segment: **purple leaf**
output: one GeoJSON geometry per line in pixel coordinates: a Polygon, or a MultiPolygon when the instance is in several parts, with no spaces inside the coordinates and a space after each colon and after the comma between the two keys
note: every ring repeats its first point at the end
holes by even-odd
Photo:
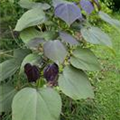
{"type": "Polygon", "coordinates": [[[44,53],[46,57],[47,57],[56,63],[62,63],[64,60],[67,54],[67,52],[63,44],[58,40],[53,40],[55,41],[49,41],[44,44],[44,53]]]}
{"type": "Polygon", "coordinates": [[[69,34],[65,32],[60,32],[60,36],[62,40],[72,45],[78,45],[79,43],[74,37],[69,34]]]}
{"type": "Polygon", "coordinates": [[[44,76],[48,82],[51,81],[55,81],[57,77],[59,72],[59,68],[57,64],[55,63],[51,64],[49,64],[49,65],[45,67],[44,72],[44,76]]]}
{"type": "Polygon", "coordinates": [[[88,15],[91,14],[91,13],[94,9],[94,7],[90,1],[88,0],[81,0],[80,3],[80,4],[82,8],[88,15]]]}
{"type": "Polygon", "coordinates": [[[60,4],[55,8],[55,15],[64,21],[69,25],[71,24],[76,20],[80,18],[82,18],[82,16],[80,8],[76,5],[73,3],[68,2],[60,4]]]}
{"type": "Polygon", "coordinates": [[[27,63],[24,67],[24,71],[28,79],[28,82],[36,82],[40,77],[40,73],[38,67],[34,65],[33,66],[29,63],[27,63]]]}

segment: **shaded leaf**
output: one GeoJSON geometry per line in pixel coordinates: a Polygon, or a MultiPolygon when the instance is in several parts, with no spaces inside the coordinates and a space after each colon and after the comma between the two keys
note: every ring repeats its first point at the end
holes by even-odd
{"type": "Polygon", "coordinates": [[[65,32],[60,32],[60,36],[62,40],[72,45],[78,45],[79,43],[73,36],[65,32]]]}
{"type": "Polygon", "coordinates": [[[46,19],[45,14],[40,8],[36,8],[29,10],[23,14],[21,18],[19,19],[15,28],[15,31],[21,31],[26,28],[37,25],[44,23],[46,19]]]}
{"type": "Polygon", "coordinates": [[[13,74],[14,76],[14,73],[18,70],[20,66],[22,61],[27,54],[31,52],[27,49],[18,49],[14,50],[14,52],[13,59],[7,60],[1,63],[0,64],[0,81],[2,81],[12,76],[13,74]]]}
{"type": "Polygon", "coordinates": [[[64,69],[63,74],[60,75],[59,80],[59,86],[63,93],[75,100],[83,99],[90,98],[88,97],[93,98],[94,96],[94,94],[90,83],[85,73],[82,71],[71,66],[66,66],[64,69]]]}
{"type": "Polygon", "coordinates": [[[14,97],[12,107],[12,113],[13,117],[12,120],[44,120],[58,120],[61,110],[61,99],[58,93],[52,89],[50,88],[44,88],[36,90],[37,89],[29,88],[24,88],[14,97]]]}
{"type": "Polygon", "coordinates": [[[58,40],[53,40],[55,41],[49,41],[44,44],[44,53],[46,57],[47,57],[56,63],[62,63],[64,60],[67,54],[67,52],[65,48],[62,43],[58,40]]]}
{"type": "Polygon", "coordinates": [[[82,28],[81,31],[83,37],[86,41],[90,43],[97,44],[105,45],[109,47],[112,47],[111,38],[105,33],[98,28],[96,27],[91,27],[87,28],[82,28]]]}
{"type": "Polygon", "coordinates": [[[27,44],[32,40],[35,38],[41,38],[41,34],[40,31],[39,31],[34,28],[29,28],[24,30],[23,30],[20,35],[20,37],[25,44],[27,44]]]}
{"type": "Polygon", "coordinates": [[[15,49],[14,52],[14,56],[13,54],[14,58],[14,60],[15,58],[17,62],[21,63],[25,57],[27,55],[31,53],[32,52],[28,49],[15,49]]]}
{"type": "Polygon", "coordinates": [[[11,106],[14,95],[18,92],[14,89],[15,88],[10,85],[6,84],[7,85],[0,85],[0,113],[3,112],[8,112],[9,111],[10,113],[11,110],[11,106]]]}
{"type": "Polygon", "coordinates": [[[95,70],[99,70],[100,68],[100,66],[96,56],[95,56],[93,52],[86,48],[83,49],[83,48],[78,47],[73,53],[73,55],[70,60],[71,64],[75,67],[79,69],[86,70],[94,71],[95,70]]]}
{"type": "Polygon", "coordinates": [[[63,3],[58,5],[55,9],[55,16],[59,17],[61,19],[67,23],[69,25],[70,25],[76,20],[83,17],[82,16],[82,15],[79,7],[73,3],[69,2],[70,3],[66,2],[68,3],[63,3]]]}
{"type": "Polygon", "coordinates": [[[13,75],[14,75],[14,74],[18,69],[20,65],[21,64],[17,63],[18,62],[14,59],[9,59],[11,60],[7,60],[1,63],[0,64],[0,81],[2,81],[13,75]]]}
{"type": "Polygon", "coordinates": [[[44,39],[40,38],[35,38],[33,39],[27,43],[27,46],[33,49],[37,49],[40,45],[40,44],[45,42],[44,39]]]}
{"type": "Polygon", "coordinates": [[[23,30],[20,35],[21,38],[24,43],[29,46],[29,42],[30,44],[34,39],[38,38],[36,39],[41,39],[44,40],[42,39],[49,40],[56,38],[58,35],[55,31],[51,31],[41,32],[37,30],[34,28],[29,28],[24,30],[23,30]]]}

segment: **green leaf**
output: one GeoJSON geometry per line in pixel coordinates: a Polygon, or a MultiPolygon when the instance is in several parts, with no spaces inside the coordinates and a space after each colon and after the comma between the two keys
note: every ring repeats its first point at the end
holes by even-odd
{"type": "Polygon", "coordinates": [[[58,35],[59,34],[54,31],[51,31],[41,32],[37,30],[34,28],[29,28],[24,30],[23,30],[20,35],[21,38],[23,42],[27,45],[34,39],[37,38],[38,40],[38,38],[42,39],[49,40],[55,39],[58,35]]]}
{"type": "Polygon", "coordinates": [[[43,12],[44,11],[39,8],[33,8],[35,9],[31,9],[24,13],[20,19],[19,19],[15,28],[15,31],[21,31],[26,28],[37,25],[44,23],[46,20],[45,13],[43,12]]]}
{"type": "Polygon", "coordinates": [[[10,77],[15,74],[15,73],[19,68],[21,64],[22,61],[27,54],[30,53],[30,50],[26,49],[15,49],[14,52],[13,58],[9,60],[3,61],[5,62],[0,63],[0,81],[2,81],[10,77]]]}
{"type": "Polygon", "coordinates": [[[110,24],[119,30],[120,30],[120,21],[117,20],[112,18],[107,14],[101,11],[99,13],[100,18],[106,22],[110,24]]]}
{"type": "Polygon", "coordinates": [[[50,88],[43,88],[38,90],[31,88],[24,88],[14,97],[12,107],[12,116],[13,114],[12,120],[58,120],[61,110],[61,99],[58,93],[52,89],[50,88]]]}
{"type": "Polygon", "coordinates": [[[82,48],[78,47],[73,53],[73,55],[70,60],[71,64],[75,67],[79,69],[86,70],[94,71],[95,70],[99,70],[100,68],[99,62],[98,61],[96,57],[93,52],[89,49],[86,48],[82,48]]]}
{"type": "Polygon", "coordinates": [[[50,8],[50,5],[46,3],[42,3],[34,2],[27,0],[20,0],[19,3],[19,4],[22,8],[31,9],[36,7],[40,7],[41,9],[46,10],[50,8]]]}
{"type": "Polygon", "coordinates": [[[45,56],[52,60],[53,61],[57,63],[62,63],[64,61],[67,54],[67,52],[63,44],[58,40],[53,40],[55,41],[49,41],[44,44],[44,52],[45,56]]]}
{"type": "Polygon", "coordinates": [[[58,83],[59,81],[59,86],[63,93],[75,100],[90,98],[93,98],[94,96],[93,90],[89,81],[85,73],[82,71],[71,66],[66,66],[64,69],[63,74],[60,75],[59,79],[58,83]]]}
{"type": "Polygon", "coordinates": [[[28,49],[15,49],[14,52],[14,59],[18,60],[17,61],[17,62],[21,63],[25,57],[27,55],[31,53],[32,52],[28,49]]]}
{"type": "Polygon", "coordinates": [[[0,64],[0,81],[2,81],[13,75],[14,75],[14,74],[18,69],[20,65],[15,59],[9,59],[11,60],[7,60],[1,63],[0,64]]]}
{"type": "Polygon", "coordinates": [[[18,92],[14,89],[15,88],[10,85],[6,84],[4,85],[0,85],[0,114],[2,112],[6,112],[11,111],[11,106],[14,95],[18,92]]]}
{"type": "Polygon", "coordinates": [[[34,65],[38,64],[41,58],[41,56],[37,54],[30,54],[26,56],[23,61],[21,65],[20,72],[21,73],[24,71],[24,67],[26,63],[32,63],[30,64],[34,65]]]}
{"type": "Polygon", "coordinates": [[[30,28],[26,29],[22,31],[21,30],[20,37],[25,44],[27,44],[32,40],[35,38],[41,38],[41,34],[40,31],[39,31],[34,28],[30,28]]]}
{"type": "Polygon", "coordinates": [[[111,38],[105,33],[98,28],[96,27],[91,27],[87,28],[82,28],[81,31],[83,37],[86,41],[90,43],[97,44],[105,45],[109,47],[112,47],[111,38]]]}

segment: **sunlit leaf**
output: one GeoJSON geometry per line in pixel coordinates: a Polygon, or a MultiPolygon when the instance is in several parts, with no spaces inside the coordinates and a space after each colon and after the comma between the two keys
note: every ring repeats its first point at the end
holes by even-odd
{"type": "Polygon", "coordinates": [[[105,33],[98,28],[96,27],[90,27],[86,28],[82,28],[81,31],[83,37],[86,41],[90,43],[97,44],[105,45],[109,47],[112,47],[111,38],[105,33]]]}
{"type": "Polygon", "coordinates": [[[40,8],[33,8],[35,9],[31,9],[24,13],[20,19],[19,19],[15,28],[15,31],[21,31],[26,28],[37,25],[44,23],[46,19],[45,14],[40,8]]]}
{"type": "Polygon", "coordinates": [[[61,19],[67,23],[69,25],[70,25],[76,20],[83,17],[82,16],[80,9],[76,4],[70,2],[68,3],[64,3],[57,5],[57,7],[55,9],[55,16],[59,17],[61,19]]]}
{"type": "Polygon", "coordinates": [[[67,1],[63,0],[52,0],[52,1],[54,8],[58,6],[59,4],[63,3],[67,3],[67,1]]]}
{"type": "Polygon", "coordinates": [[[120,21],[117,20],[112,18],[107,14],[101,11],[99,13],[100,18],[106,22],[117,28],[119,31],[120,29],[120,21]]]}
{"type": "Polygon", "coordinates": [[[30,9],[34,8],[39,7],[44,10],[46,10],[50,8],[50,5],[46,3],[42,3],[34,2],[27,0],[20,0],[19,3],[19,5],[23,8],[30,9]]]}
{"type": "Polygon", "coordinates": [[[53,61],[57,63],[62,63],[64,60],[67,54],[67,52],[65,48],[62,43],[58,40],[53,40],[55,41],[49,41],[44,44],[44,52],[45,56],[52,60],[53,61]]]}
{"type": "Polygon", "coordinates": [[[61,110],[61,99],[58,93],[52,89],[50,88],[44,88],[36,90],[37,89],[31,88],[24,88],[14,97],[12,107],[12,120],[44,120],[58,120],[61,110]]]}
{"type": "Polygon", "coordinates": [[[99,70],[100,68],[100,66],[96,56],[95,56],[93,52],[88,49],[84,48],[85,49],[78,47],[73,53],[73,55],[70,60],[71,64],[75,67],[79,69],[86,70],[94,71],[95,70],[99,70]]]}
{"type": "Polygon", "coordinates": [[[60,75],[59,80],[59,86],[63,93],[72,98],[73,99],[77,100],[81,99],[92,98],[94,97],[94,94],[90,83],[85,73],[82,71],[71,66],[68,66],[64,68],[63,74],[60,75]]]}

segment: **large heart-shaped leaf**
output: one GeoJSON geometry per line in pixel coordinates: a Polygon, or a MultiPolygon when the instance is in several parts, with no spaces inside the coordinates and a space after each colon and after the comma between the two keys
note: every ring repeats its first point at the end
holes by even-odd
{"type": "Polygon", "coordinates": [[[96,27],[91,27],[87,28],[82,28],[81,31],[83,37],[86,41],[90,43],[97,44],[105,45],[109,47],[112,47],[111,38],[105,33],[98,28],[96,27]]]}
{"type": "Polygon", "coordinates": [[[52,89],[50,88],[43,88],[38,90],[31,88],[25,88],[19,92],[15,97],[13,100],[12,109],[12,120],[44,120],[58,120],[61,110],[61,99],[58,93],[52,89]]]}
{"type": "Polygon", "coordinates": [[[66,2],[58,5],[57,6],[55,9],[55,15],[64,21],[69,25],[70,25],[76,20],[83,17],[82,16],[80,9],[76,4],[70,2],[66,2]]]}
{"type": "Polygon", "coordinates": [[[88,14],[90,14],[94,9],[94,7],[92,3],[90,2],[92,1],[86,0],[80,0],[80,4],[83,10],[88,14]]]}
{"type": "Polygon", "coordinates": [[[100,68],[99,62],[98,61],[96,57],[93,52],[88,49],[84,48],[85,49],[78,47],[73,53],[73,55],[70,60],[71,64],[75,67],[79,69],[86,70],[94,71],[95,70],[99,70],[100,68]]]}
{"type": "Polygon", "coordinates": [[[6,84],[7,85],[0,85],[0,114],[2,112],[6,112],[11,111],[11,106],[14,95],[18,92],[14,89],[15,88],[10,85],[6,84]]]}
{"type": "Polygon", "coordinates": [[[34,2],[27,0],[20,0],[19,3],[20,6],[24,8],[31,9],[31,8],[40,7],[41,9],[46,10],[50,8],[50,5],[46,3],[42,3],[34,2]]]}
{"type": "Polygon", "coordinates": [[[62,63],[64,60],[67,54],[67,52],[65,48],[62,43],[58,40],[53,40],[55,41],[49,41],[44,44],[44,52],[45,56],[52,60],[53,61],[57,63],[62,63]]]}
{"type": "Polygon", "coordinates": [[[41,58],[41,56],[37,54],[30,54],[26,56],[23,61],[20,68],[20,72],[21,74],[24,70],[24,68],[25,64],[29,63],[33,65],[34,65],[38,64],[41,58]]]}
{"type": "Polygon", "coordinates": [[[120,29],[120,21],[117,20],[112,18],[107,14],[101,11],[99,13],[100,18],[106,22],[117,28],[118,28],[119,31],[120,29]]]}
{"type": "Polygon", "coordinates": [[[45,14],[46,13],[42,12],[44,11],[39,8],[33,8],[35,9],[31,9],[24,13],[20,19],[19,19],[15,28],[15,31],[21,31],[26,28],[37,25],[44,23],[46,19],[45,14]]]}
{"type": "Polygon", "coordinates": [[[94,96],[94,94],[90,83],[85,73],[82,71],[71,66],[66,66],[64,69],[63,74],[60,75],[59,80],[59,86],[63,93],[65,94],[73,99],[78,100],[84,98],[82,99],[90,98],[88,97],[93,98],[94,96]]]}
{"type": "Polygon", "coordinates": [[[89,98],[93,98],[94,96],[94,94],[90,83],[85,73],[82,71],[71,66],[66,66],[64,69],[63,74],[60,75],[59,80],[59,86],[63,93],[72,98],[73,99],[78,100],[83,98],[84,99],[89,98]]]}
{"type": "Polygon", "coordinates": [[[65,32],[60,32],[60,36],[62,40],[72,45],[78,45],[79,43],[74,37],[69,34],[68,34],[65,32]]]}

